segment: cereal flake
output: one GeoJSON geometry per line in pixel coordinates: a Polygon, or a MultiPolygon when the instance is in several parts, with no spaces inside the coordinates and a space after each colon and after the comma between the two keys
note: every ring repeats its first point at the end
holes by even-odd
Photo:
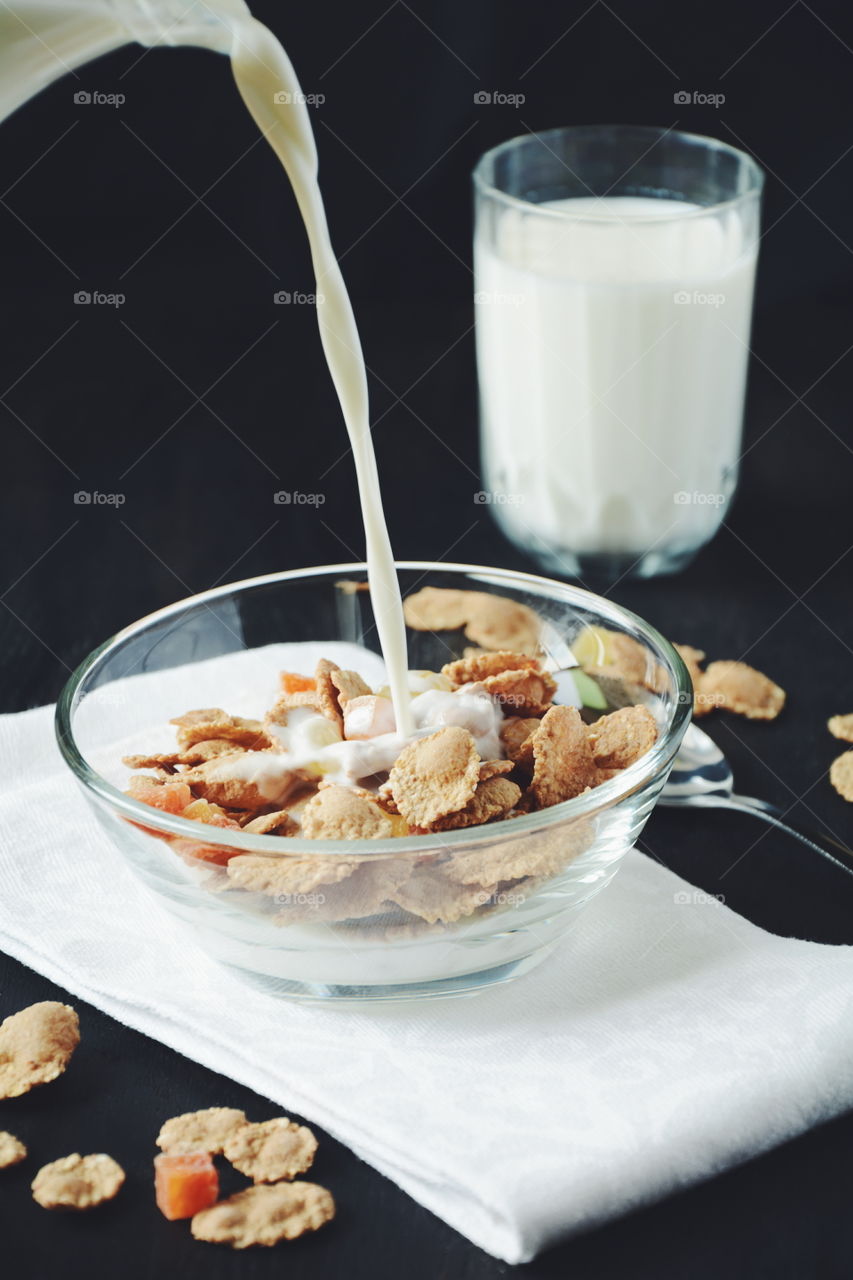
{"type": "Polygon", "coordinates": [[[853,802],[853,749],[844,752],[832,762],[829,772],[830,781],[837,792],[847,801],[853,802]]]}
{"type": "Polygon", "coordinates": [[[601,717],[589,727],[588,733],[596,766],[602,770],[621,770],[626,768],[653,746],[657,739],[657,724],[648,709],[642,705],[623,708],[601,717]]]}
{"type": "Polygon", "coordinates": [[[586,728],[576,707],[555,706],[548,711],[530,738],[534,765],[531,783],[525,795],[525,803],[535,809],[548,807],[579,795],[596,781],[594,760],[586,728]]]}
{"type": "Polygon", "coordinates": [[[334,1217],[335,1207],[331,1194],[324,1188],[312,1183],[297,1181],[272,1185],[256,1185],[238,1193],[219,1203],[196,1214],[190,1223],[193,1237],[207,1242],[228,1244],[237,1249],[253,1246],[272,1246],[283,1240],[295,1239],[308,1231],[316,1230],[334,1217]]]}
{"type": "Polygon", "coordinates": [[[460,810],[472,799],[478,783],[480,762],[474,739],[468,730],[455,726],[447,726],[428,736],[409,743],[400,754],[389,775],[392,794],[399,811],[410,825],[423,828],[429,827],[441,817],[460,810]]]}
{"type": "Polygon", "coordinates": [[[828,729],[833,736],[839,739],[849,742],[853,742],[853,713],[834,715],[828,722],[828,729]]]}
{"type": "Polygon", "coordinates": [[[217,1155],[222,1153],[225,1142],[241,1127],[248,1123],[245,1114],[242,1110],[224,1107],[212,1107],[171,1118],[164,1123],[156,1140],[156,1145],[164,1151],[174,1154],[200,1152],[217,1155]]]}
{"type": "Polygon", "coordinates": [[[0,1169],[10,1167],[24,1160],[27,1155],[27,1148],[17,1137],[6,1131],[0,1131],[0,1169]]]}
{"type": "Polygon", "coordinates": [[[40,1169],[31,1185],[33,1197],[42,1208],[83,1210],[95,1207],[114,1198],[125,1181],[124,1171],[111,1156],[101,1153],[83,1156],[75,1153],[46,1164],[40,1169]]]}
{"type": "Polygon", "coordinates": [[[16,1097],[26,1093],[35,1086],[50,1082],[63,1073],[80,1040],[78,1015],[72,1007],[56,1002],[48,1001],[34,1004],[6,1018],[0,1027],[0,1098],[16,1097]]]}
{"type": "Polygon", "coordinates": [[[242,1125],[229,1135],[223,1145],[223,1154],[234,1167],[257,1183],[272,1183],[285,1179],[289,1180],[306,1171],[312,1165],[318,1144],[311,1130],[292,1121],[286,1117],[279,1117],[268,1121],[242,1125]]]}
{"type": "Polygon", "coordinates": [[[389,817],[374,800],[340,785],[333,785],[319,790],[306,804],[301,814],[302,835],[309,839],[352,839],[387,838],[393,834],[393,825],[389,817]]]}
{"type": "Polygon", "coordinates": [[[772,720],[776,718],[784,706],[786,696],[785,691],[760,672],[740,661],[716,661],[709,665],[700,680],[700,696],[711,700],[713,704],[752,719],[772,720]]]}

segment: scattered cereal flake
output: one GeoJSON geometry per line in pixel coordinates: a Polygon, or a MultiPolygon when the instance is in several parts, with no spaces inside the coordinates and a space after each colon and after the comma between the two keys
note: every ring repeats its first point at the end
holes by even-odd
{"type": "Polygon", "coordinates": [[[226,1141],[239,1128],[247,1123],[246,1115],[242,1110],[224,1107],[213,1107],[172,1117],[163,1124],[155,1143],[164,1151],[175,1153],[202,1152],[212,1155],[221,1154],[226,1141]]]}
{"type": "Polygon", "coordinates": [[[430,924],[443,923],[453,923],[472,914],[486,904],[497,887],[496,883],[489,885],[460,885],[449,880],[441,869],[424,868],[415,870],[405,884],[391,894],[391,901],[400,907],[430,924]]]}
{"type": "Polygon", "coordinates": [[[490,778],[511,772],[514,766],[511,759],[482,762],[479,767],[479,775],[478,782],[482,783],[490,778]]]}
{"type": "Polygon", "coordinates": [[[694,693],[694,702],[693,709],[694,717],[706,714],[713,709],[715,702],[702,698],[700,691],[700,685],[703,673],[701,667],[706,655],[703,651],[690,645],[674,644],[674,647],[686,665],[692,681],[694,693]]]}
{"type": "Polygon", "coordinates": [[[10,1167],[24,1160],[28,1154],[25,1146],[17,1137],[6,1131],[0,1131],[0,1169],[10,1167]]]}
{"type": "Polygon", "coordinates": [[[466,637],[483,648],[495,650],[508,650],[527,653],[535,653],[538,647],[541,621],[532,609],[509,598],[487,593],[471,592],[469,596],[469,616],[465,631],[466,637]]]}
{"type": "Polygon", "coordinates": [[[389,817],[374,800],[340,785],[333,785],[320,790],[309,800],[302,812],[301,823],[303,836],[312,839],[342,839],[386,838],[391,836],[393,828],[389,817]]]}
{"type": "Polygon", "coordinates": [[[80,1040],[78,1015],[72,1007],[56,1002],[48,1001],[34,1004],[6,1018],[0,1026],[0,1098],[16,1097],[26,1093],[35,1086],[53,1081],[63,1073],[80,1040]]]}
{"type": "Polygon", "coordinates": [[[411,826],[429,827],[438,819],[461,809],[472,799],[478,782],[480,760],[473,737],[468,730],[455,726],[447,726],[426,737],[409,743],[400,754],[389,775],[392,794],[400,812],[411,826]]]}
{"type": "Polygon", "coordinates": [[[434,822],[431,829],[439,831],[484,824],[496,818],[505,816],[516,804],[521,797],[521,789],[514,783],[503,777],[493,776],[479,783],[471,800],[461,810],[447,815],[434,822]]]}
{"type": "Polygon", "coordinates": [[[828,722],[828,728],[831,734],[837,738],[849,742],[853,742],[853,713],[834,715],[828,722]]]}
{"type": "Polygon", "coordinates": [[[550,674],[531,670],[520,671],[506,671],[500,674],[487,677],[481,682],[484,689],[501,703],[511,714],[532,716],[543,715],[550,706],[557,686],[550,674]]]}
{"type": "Polygon", "coordinates": [[[43,1208],[85,1210],[99,1205],[114,1198],[125,1181],[124,1170],[109,1155],[101,1153],[82,1156],[77,1152],[44,1165],[38,1172],[31,1186],[33,1197],[43,1208]]]}
{"type": "Polygon", "coordinates": [[[178,727],[177,737],[180,746],[186,749],[198,742],[214,739],[227,739],[249,749],[258,749],[270,744],[260,721],[230,715],[220,708],[210,708],[190,711],[169,721],[178,727]]]}
{"type": "Polygon", "coordinates": [[[509,598],[489,593],[430,587],[426,587],[410,596],[403,602],[405,620],[412,629],[431,631],[465,629],[466,637],[483,649],[534,653],[538,646],[540,620],[533,610],[509,598]]]}
{"type": "Polygon", "coordinates": [[[548,807],[578,795],[595,782],[595,766],[586,728],[576,707],[555,706],[548,711],[530,738],[534,764],[532,779],[524,798],[527,804],[536,809],[548,807]]]}
{"type": "Polygon", "coordinates": [[[370,696],[373,691],[363,678],[355,671],[336,669],[330,673],[331,682],[337,692],[339,702],[342,707],[348,702],[358,697],[370,696]]]}
{"type": "Polygon", "coordinates": [[[405,621],[410,628],[420,631],[456,630],[466,623],[468,616],[468,592],[461,590],[429,587],[425,587],[403,600],[403,606],[405,621]]]}
{"type": "Polygon", "coordinates": [[[300,895],[312,892],[316,887],[332,885],[352,875],[359,866],[358,860],[346,858],[290,856],[286,855],[271,857],[255,854],[246,854],[231,858],[226,868],[230,887],[272,895],[300,895]]]}
{"type": "Polygon", "coordinates": [[[830,781],[835,789],[845,800],[853,802],[853,750],[848,750],[843,753],[832,762],[829,772],[830,781]]]}
{"type": "Polygon", "coordinates": [[[783,708],[786,697],[785,691],[760,672],[740,661],[717,661],[710,664],[702,675],[700,683],[700,694],[702,698],[711,698],[714,704],[752,719],[773,720],[783,708]]]}
{"type": "Polygon", "coordinates": [[[276,834],[282,836],[292,835],[297,831],[298,827],[287,810],[280,810],[275,812],[262,815],[252,818],[243,825],[243,830],[255,834],[276,834]]]}
{"type": "Polygon", "coordinates": [[[286,1117],[279,1117],[265,1122],[244,1124],[228,1136],[223,1145],[223,1154],[234,1167],[257,1183],[277,1182],[283,1179],[289,1180],[306,1171],[312,1165],[318,1144],[311,1130],[292,1121],[286,1117]]]}
{"type": "Polygon", "coordinates": [[[530,737],[540,726],[542,720],[535,718],[507,717],[500,728],[500,737],[509,760],[515,763],[523,763],[532,758],[532,751],[529,744],[530,737]]]}
{"type": "Polygon", "coordinates": [[[256,1245],[272,1246],[285,1239],[295,1239],[307,1231],[316,1230],[334,1217],[335,1207],[331,1194],[324,1188],[312,1183],[298,1181],[271,1185],[259,1185],[248,1188],[195,1215],[192,1220],[191,1229],[194,1238],[208,1242],[230,1244],[233,1248],[240,1249],[256,1245]]]}
{"type": "Polygon", "coordinates": [[[595,764],[600,770],[618,770],[625,769],[653,746],[657,739],[657,724],[645,706],[633,706],[620,709],[601,717],[590,726],[588,731],[595,764]]]}
{"type": "Polygon", "coordinates": [[[457,686],[477,682],[491,676],[514,670],[536,670],[538,665],[535,659],[526,655],[507,650],[490,652],[478,650],[475,656],[466,657],[446,664],[442,667],[442,674],[446,676],[457,686]]]}

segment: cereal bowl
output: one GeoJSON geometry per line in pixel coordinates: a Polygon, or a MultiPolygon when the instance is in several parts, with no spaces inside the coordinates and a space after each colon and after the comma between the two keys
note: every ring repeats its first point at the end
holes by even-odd
{"type": "MultiPolygon", "coordinates": [[[[558,678],[558,701],[576,707],[587,724],[617,708],[642,704],[653,719],[657,738],[637,759],[570,799],[475,826],[365,839],[311,839],[299,834],[272,834],[272,816],[245,825],[246,813],[231,809],[229,821],[211,826],[163,809],[126,794],[131,774],[122,759],[170,749],[168,722],[187,708],[227,709],[233,725],[253,724],[275,696],[281,671],[312,671],[319,656],[356,671],[375,689],[384,678],[364,564],[349,564],[284,572],[216,588],[153,613],[115,635],[87,658],[69,680],[57,705],[56,726],[60,749],[117,852],[166,909],[185,923],[202,949],[240,976],[275,994],[301,999],[399,999],[467,994],[528,972],[559,943],[584,905],[608,884],[636,840],[662,788],[690,718],[693,696],[688,672],[672,646],[647,623],[609,601],[567,584],[508,570],[402,561],[397,570],[407,609],[410,668],[432,673],[470,651],[523,650],[558,678]],[[416,612],[416,599],[490,600],[489,624],[416,612]]],[[[164,793],[186,785],[166,754],[156,757],[164,793]]]]}

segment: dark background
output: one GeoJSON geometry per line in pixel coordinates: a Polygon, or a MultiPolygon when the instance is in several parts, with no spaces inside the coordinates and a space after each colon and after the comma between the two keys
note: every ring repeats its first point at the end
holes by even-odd
{"type": "MultiPolygon", "coordinates": [[[[504,542],[472,495],[479,487],[470,264],[470,170],[480,152],[511,135],[565,123],[618,121],[677,126],[745,146],[768,171],[741,490],[717,539],[680,578],[618,583],[611,593],[671,635],[721,657],[743,657],[772,674],[792,695],[782,719],[771,726],[718,717],[711,731],[733,760],[738,785],[850,840],[850,811],[824,777],[838,746],[824,730],[827,715],[851,708],[851,357],[853,16],[845,3],[644,3],[373,2],[281,6],[258,0],[253,9],[284,41],[307,92],[326,96],[312,111],[332,232],[354,300],[371,375],[375,436],[392,538],[398,555],[533,567],[504,542]],[[678,89],[726,96],[720,107],[674,104],[678,89]],[[520,107],[474,104],[480,90],[526,96],[520,107]]],[[[53,699],[71,669],[95,644],[142,613],[224,580],[363,556],[351,463],[310,306],[275,306],[274,292],[314,290],[303,232],[279,167],[240,104],[225,59],[197,50],[128,47],[63,78],[0,127],[3,492],[0,587],[3,709],[14,711],[53,699]],[[275,506],[277,489],[324,493],[321,507],[275,506]],[[74,305],[77,290],[125,294],[123,306],[74,305]],[[122,507],[74,504],[77,490],[123,494],[122,507]],[[73,102],[77,91],[125,94],[121,107],[73,102]]],[[[114,1206],[79,1220],[47,1216],[30,1202],[22,1170],[5,1174],[0,1210],[4,1260],[16,1278],[76,1267],[92,1276],[257,1275],[486,1277],[506,1272],[327,1138],[317,1170],[342,1205],[338,1222],[314,1239],[252,1258],[191,1244],[184,1228],[159,1219],[146,1188],[152,1139],[164,1115],[217,1103],[265,1114],[263,1101],[83,1007],[86,1049],[60,1084],[0,1108],[0,1123],[28,1141],[39,1164],[61,1150],[107,1148],[128,1167],[130,1184],[114,1206]]],[[[569,1242],[524,1270],[534,1277],[848,1277],[851,1266],[850,1115],[735,1171],[569,1242]]],[[[738,816],[653,815],[643,847],[768,929],[826,941],[853,942],[853,887],[792,843],[738,816]]],[[[61,992],[7,959],[0,968],[3,1013],[61,992]]]]}

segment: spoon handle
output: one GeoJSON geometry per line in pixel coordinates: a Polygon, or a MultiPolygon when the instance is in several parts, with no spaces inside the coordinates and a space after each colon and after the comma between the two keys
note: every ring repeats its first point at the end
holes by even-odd
{"type": "Polygon", "coordinates": [[[853,851],[839,840],[824,834],[808,835],[784,822],[782,812],[767,802],[751,797],[734,794],[729,797],[714,795],[708,795],[692,802],[709,807],[722,807],[748,813],[761,818],[771,825],[793,837],[828,861],[848,874],[853,876],[853,851]],[[827,844],[848,860],[844,861],[826,848],[827,844]]]}

